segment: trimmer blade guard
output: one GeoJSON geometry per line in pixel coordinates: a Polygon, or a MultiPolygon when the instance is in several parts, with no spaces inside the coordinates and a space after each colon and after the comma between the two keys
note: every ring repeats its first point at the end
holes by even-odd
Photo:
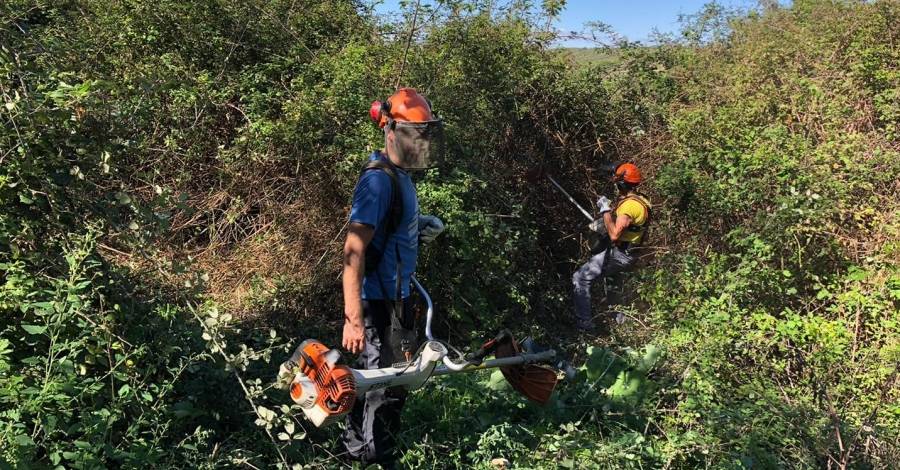
{"type": "MultiPolygon", "coordinates": [[[[557,371],[545,365],[533,364],[521,364],[523,365],[506,366],[499,368],[509,384],[516,390],[532,401],[542,404],[547,404],[558,381],[557,371]]],[[[517,356],[522,352],[517,342],[511,336],[508,341],[498,343],[495,352],[495,357],[500,358],[517,356]]]]}

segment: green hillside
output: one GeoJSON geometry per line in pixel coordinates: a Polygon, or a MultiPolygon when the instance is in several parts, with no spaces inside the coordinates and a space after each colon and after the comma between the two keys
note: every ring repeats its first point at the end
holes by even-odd
{"type": "Polygon", "coordinates": [[[621,56],[615,49],[589,48],[564,48],[561,52],[566,55],[570,56],[576,64],[611,64],[617,62],[621,56]]]}

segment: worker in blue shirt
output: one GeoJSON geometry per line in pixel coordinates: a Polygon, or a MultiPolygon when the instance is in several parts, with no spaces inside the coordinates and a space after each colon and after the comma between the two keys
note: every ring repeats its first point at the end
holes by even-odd
{"type": "MultiPolygon", "coordinates": [[[[401,88],[383,103],[375,101],[369,114],[385,132],[385,150],[372,153],[361,175],[354,192],[348,233],[344,247],[343,277],[344,319],[342,346],[352,353],[360,353],[358,367],[365,369],[387,367],[394,363],[410,360],[416,348],[413,315],[409,299],[411,278],[416,268],[419,242],[429,242],[443,230],[443,224],[437,217],[420,215],[416,191],[408,171],[429,168],[440,152],[442,132],[441,121],[435,118],[428,101],[412,88],[401,88]]],[[[407,392],[401,387],[370,390],[357,401],[349,414],[342,442],[350,458],[367,463],[390,463],[394,458],[394,436],[400,431],[400,416],[407,392]]]]}

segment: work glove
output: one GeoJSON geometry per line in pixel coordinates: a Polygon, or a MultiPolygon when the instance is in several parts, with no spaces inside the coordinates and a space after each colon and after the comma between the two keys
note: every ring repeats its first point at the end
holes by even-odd
{"type": "Polygon", "coordinates": [[[611,200],[605,196],[600,196],[597,201],[597,206],[601,214],[612,211],[611,204],[611,200]]]}
{"type": "Polygon", "coordinates": [[[601,218],[602,219],[597,219],[590,223],[589,225],[589,229],[594,232],[598,232],[598,233],[604,230],[605,229],[605,225],[603,219],[601,218]]]}
{"type": "Polygon", "coordinates": [[[290,359],[284,362],[280,365],[275,387],[284,390],[291,388],[289,387],[295,375],[298,365],[294,360],[290,359]]]}
{"type": "Polygon", "coordinates": [[[431,243],[440,233],[444,231],[445,227],[442,221],[435,216],[429,215],[420,215],[418,219],[419,235],[420,242],[425,243],[431,243]]]}

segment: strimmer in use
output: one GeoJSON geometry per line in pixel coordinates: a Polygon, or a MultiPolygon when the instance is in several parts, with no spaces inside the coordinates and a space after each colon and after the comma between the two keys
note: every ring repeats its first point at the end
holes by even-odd
{"type": "MultiPolygon", "coordinates": [[[[279,382],[288,387],[292,400],[300,406],[307,418],[317,426],[327,425],[339,420],[351,410],[356,398],[373,389],[401,386],[411,390],[421,388],[431,377],[494,368],[499,368],[511,386],[531,400],[542,404],[548,401],[559,378],[559,371],[544,364],[553,362],[557,353],[553,350],[537,351],[529,339],[520,347],[508,330],[503,330],[494,338],[486,342],[475,353],[463,354],[445,342],[434,339],[431,330],[433,303],[425,290],[414,277],[413,282],[427,304],[426,329],[427,340],[410,361],[394,364],[390,367],[364,370],[351,368],[340,363],[340,352],[312,339],[303,341],[288,361],[282,364],[279,371],[279,382]],[[454,351],[457,359],[451,359],[450,350],[454,351]],[[495,358],[485,360],[492,353],[495,358]]],[[[567,368],[560,363],[559,368],[567,368]]]]}

